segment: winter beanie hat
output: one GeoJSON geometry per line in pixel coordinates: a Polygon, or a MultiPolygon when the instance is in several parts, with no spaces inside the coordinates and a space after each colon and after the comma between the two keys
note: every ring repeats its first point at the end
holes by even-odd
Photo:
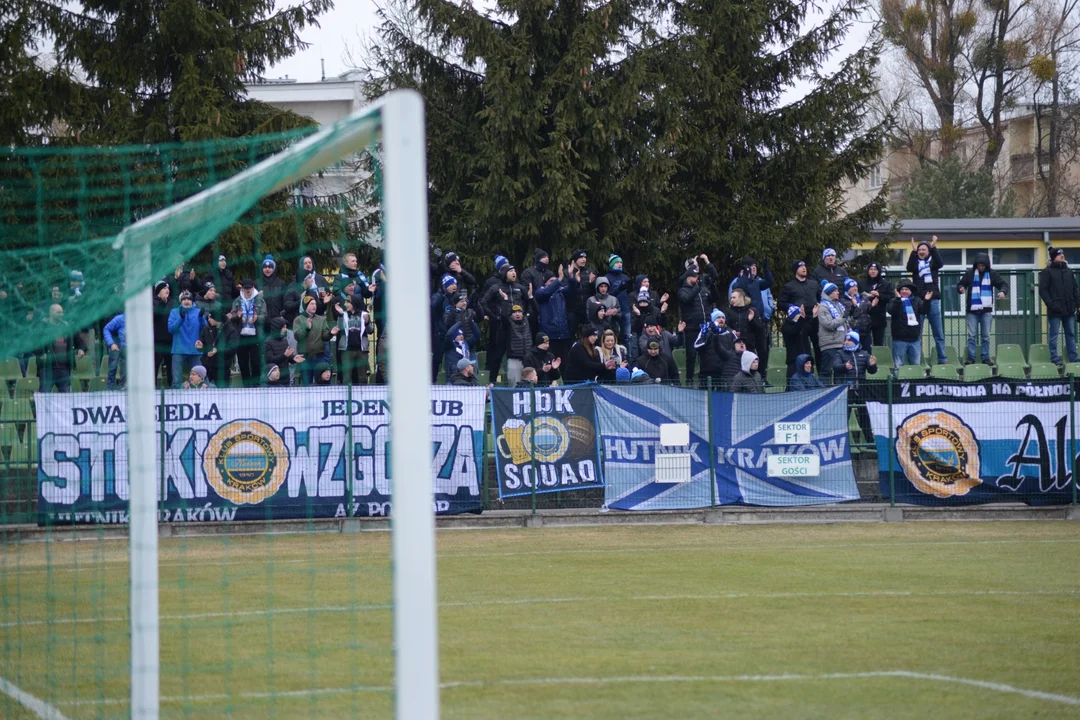
{"type": "Polygon", "coordinates": [[[276,270],[276,263],[274,260],[272,255],[267,254],[264,259],[262,263],[262,267],[266,268],[268,266],[276,270]]]}
{"type": "Polygon", "coordinates": [[[610,269],[614,269],[617,264],[623,263],[622,258],[618,255],[614,253],[610,255],[608,260],[610,269]]]}
{"type": "Polygon", "coordinates": [[[441,285],[444,290],[449,290],[450,287],[456,285],[457,281],[455,277],[449,274],[444,274],[441,279],[441,285]]]}

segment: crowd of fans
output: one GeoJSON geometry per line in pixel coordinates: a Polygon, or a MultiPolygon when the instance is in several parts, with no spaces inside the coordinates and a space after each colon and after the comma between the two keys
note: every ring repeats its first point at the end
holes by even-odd
{"type": "MultiPolygon", "coordinates": [[[[775,289],[772,270],[747,256],[727,284],[704,253],[685,260],[673,294],[656,287],[647,273],[630,275],[617,253],[596,264],[583,249],[558,263],[540,248],[522,273],[503,255],[495,255],[493,274],[479,281],[455,252],[441,253],[431,267],[431,380],[436,383],[441,373],[451,385],[478,385],[478,349],[484,346],[487,377],[492,383],[549,385],[587,381],[703,385],[740,392],[763,392],[775,328],[784,341],[788,388],[802,389],[843,382],[854,386],[879,369],[871,348],[891,343],[895,366],[921,363],[922,333],[928,319],[938,363],[948,363],[942,319],[940,272],[943,264],[934,239],[912,243],[906,274],[892,283],[879,263],[871,262],[861,278],[850,277],[832,249],[826,249],[818,262],[796,261],[791,281],[775,289]],[[686,353],[682,372],[673,355],[678,347],[686,353]]],[[[386,271],[381,264],[369,276],[358,268],[356,254],[347,253],[334,273],[324,276],[311,257],[303,257],[292,280],[280,277],[274,256],[266,255],[255,278],[236,279],[223,254],[208,273],[186,265],[153,285],[155,369],[172,387],[197,388],[229,385],[237,372],[244,387],[385,382],[384,358],[391,335],[385,312],[386,271]]],[[[69,391],[72,367],[85,353],[96,353],[97,334],[66,327],[63,306],[78,299],[86,285],[80,273],[72,272],[67,294],[57,287],[45,304],[26,308],[27,318],[65,327],[56,340],[36,353],[43,390],[69,391]]],[[[967,362],[991,362],[989,338],[995,301],[1004,298],[1008,286],[983,252],[953,289],[967,300],[967,362]]],[[[1068,361],[1078,361],[1075,334],[1080,292],[1062,251],[1051,249],[1051,261],[1040,275],[1039,290],[1047,311],[1053,360],[1060,364],[1057,339],[1063,330],[1068,361]]],[[[122,384],[126,338],[123,314],[104,324],[100,335],[108,354],[107,387],[122,384]]],[[[0,289],[0,303],[13,301],[6,289],[0,289]]],[[[407,343],[417,328],[408,328],[400,341],[407,343]]]]}

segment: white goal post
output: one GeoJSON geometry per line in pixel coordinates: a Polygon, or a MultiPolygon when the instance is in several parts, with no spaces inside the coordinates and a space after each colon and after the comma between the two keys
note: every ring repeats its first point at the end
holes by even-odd
{"type": "MultiPolygon", "coordinates": [[[[428,253],[427,188],[423,100],[414,90],[397,90],[348,118],[316,132],[287,149],[202,192],[131,225],[119,235],[113,247],[124,250],[127,297],[125,312],[128,337],[152,338],[151,245],[174,229],[195,226],[210,213],[241,217],[249,208],[234,201],[258,188],[257,200],[369,146],[381,132],[385,263],[389,285],[387,301],[388,327],[429,326],[430,307],[415,287],[429,284],[428,264],[415,262],[428,253]],[[394,282],[409,275],[410,282],[394,282]]],[[[391,451],[395,672],[395,716],[400,720],[431,720],[439,716],[439,691],[433,487],[430,456],[424,453],[391,451]]],[[[159,645],[157,488],[154,362],[153,341],[128,343],[127,412],[130,491],[131,717],[154,720],[159,717],[159,645]]],[[[421,332],[406,345],[390,342],[388,365],[392,448],[432,447],[430,424],[430,336],[421,332]]]]}

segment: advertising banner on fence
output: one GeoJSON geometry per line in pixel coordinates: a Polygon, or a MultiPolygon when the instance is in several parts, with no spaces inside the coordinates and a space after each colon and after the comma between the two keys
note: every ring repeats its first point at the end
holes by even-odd
{"type": "MultiPolygon", "coordinates": [[[[392,508],[389,427],[391,410],[385,387],[353,387],[350,397],[342,386],[247,390],[165,391],[163,403],[158,406],[158,478],[128,478],[124,392],[36,394],[39,455],[38,509],[41,522],[126,523],[130,481],[157,482],[161,522],[255,520],[316,517],[386,516],[392,508]]],[[[480,483],[486,388],[432,388],[433,448],[407,447],[393,451],[433,453],[434,507],[441,514],[481,511],[480,483]]]]}
{"type": "Polygon", "coordinates": [[[594,395],[591,387],[574,387],[523,389],[492,389],[492,415],[500,498],[532,494],[534,485],[537,493],[568,491],[602,487],[604,483],[599,456],[594,395]]]}
{"type": "Polygon", "coordinates": [[[701,508],[715,503],[778,506],[823,504],[859,499],[850,459],[845,388],[773,395],[741,395],[712,392],[712,433],[709,426],[708,391],[650,385],[630,387],[596,387],[597,410],[607,482],[606,505],[612,509],[641,510],[701,508]],[[683,449],[690,455],[690,478],[680,482],[657,478],[657,455],[674,449],[660,446],[660,425],[689,424],[689,444],[683,449]],[[815,456],[814,463],[782,463],[779,472],[771,473],[769,457],[815,456]],[[778,442],[778,427],[799,427],[792,442],[778,442]],[[715,493],[709,479],[715,473],[715,493]],[[782,474],[790,466],[792,475],[782,474]]]}
{"type": "Polygon", "coordinates": [[[892,407],[892,432],[887,402],[871,402],[867,405],[878,451],[880,488],[886,498],[894,485],[896,501],[924,504],[959,504],[1002,501],[1048,504],[1072,501],[1072,468],[1078,449],[1071,446],[1069,383],[1063,382],[1036,383],[1007,381],[979,383],[896,383],[892,407]],[[893,462],[892,482],[889,468],[890,454],[893,462]]]}

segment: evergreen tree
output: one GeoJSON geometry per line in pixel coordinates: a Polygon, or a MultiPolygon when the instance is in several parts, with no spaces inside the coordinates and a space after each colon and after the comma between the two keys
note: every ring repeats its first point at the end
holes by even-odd
{"type": "Polygon", "coordinates": [[[865,126],[879,44],[864,47],[829,77],[816,72],[866,5],[854,0],[835,10],[819,28],[799,33],[811,4],[786,0],[676,2],[633,0],[591,6],[570,0],[502,0],[490,16],[448,0],[418,0],[414,16],[401,6],[383,16],[382,41],[369,56],[373,96],[396,86],[417,87],[428,101],[429,160],[433,241],[488,261],[493,251],[528,260],[533,246],[557,253],[580,246],[602,256],[617,250],[632,273],[646,268],[671,288],[685,257],[703,251],[722,263],[749,253],[784,268],[796,257],[817,257],[826,245],[842,250],[885,215],[884,195],[850,217],[842,212],[841,182],[865,175],[884,143],[884,125],[865,126]],[[813,79],[816,87],[798,103],[781,108],[780,94],[799,79],[813,79]]]}
{"type": "Polygon", "coordinates": [[[801,32],[812,4],[787,0],[759,0],[750,4],[707,0],[679,0],[670,4],[673,30],[660,47],[665,69],[661,101],[671,107],[666,135],[674,138],[672,150],[677,170],[671,178],[665,215],[676,220],[678,231],[694,234],[682,257],[705,248],[713,261],[729,259],[733,266],[744,254],[767,260],[785,276],[794,259],[816,262],[825,246],[842,252],[873,223],[883,221],[886,211],[883,194],[851,216],[843,214],[841,184],[864,176],[883,148],[888,119],[867,127],[866,116],[875,91],[873,74],[880,48],[875,41],[848,57],[834,74],[823,76],[818,70],[867,6],[860,0],[851,0],[835,8],[818,27],[801,32]],[[810,79],[814,86],[803,99],[783,107],[780,103],[781,93],[800,79],[810,79]]]}
{"type": "Polygon", "coordinates": [[[999,207],[995,209],[995,198],[994,183],[990,173],[981,168],[974,171],[968,171],[954,154],[939,164],[925,164],[913,174],[911,183],[907,186],[904,199],[896,211],[899,216],[906,219],[925,218],[973,218],[998,216],[1013,217],[1013,201],[1011,191],[1002,201],[999,207]]]}
{"type": "MultiPolygon", "coordinates": [[[[273,0],[87,0],[74,4],[53,3],[46,0],[18,0],[28,25],[53,37],[57,68],[76,68],[83,81],[54,118],[63,129],[53,139],[54,144],[149,144],[223,139],[312,127],[311,120],[245,97],[244,82],[257,80],[271,65],[306,47],[299,35],[304,28],[317,23],[317,17],[332,6],[332,0],[311,0],[277,11],[273,0]]],[[[325,221],[330,214],[317,208],[298,217],[289,210],[292,199],[288,189],[262,200],[249,221],[226,232],[206,255],[219,251],[235,258],[287,253],[291,260],[278,270],[290,273],[298,245],[328,247],[340,235],[340,223],[325,221]]],[[[249,158],[208,157],[185,169],[199,178],[179,177],[184,170],[161,163],[159,174],[143,173],[141,182],[184,181],[195,190],[249,162],[249,158]]],[[[132,217],[113,219],[120,224],[158,207],[135,208],[132,217]]],[[[125,168],[100,168],[119,177],[125,168]]],[[[22,122],[40,122],[33,113],[22,122]]],[[[253,258],[247,272],[252,274],[258,258],[253,258]]]]}

